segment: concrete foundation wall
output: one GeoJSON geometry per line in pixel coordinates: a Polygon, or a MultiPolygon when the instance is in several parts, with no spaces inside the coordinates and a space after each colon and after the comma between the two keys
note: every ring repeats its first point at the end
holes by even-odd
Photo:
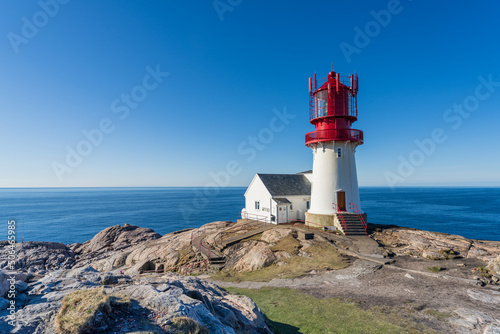
{"type": "Polygon", "coordinates": [[[316,214],[308,212],[305,213],[306,221],[306,225],[310,225],[313,227],[318,227],[318,225],[323,226],[335,226],[334,223],[334,215],[330,215],[316,214]],[[308,222],[310,222],[313,224],[308,224],[308,222]]]}

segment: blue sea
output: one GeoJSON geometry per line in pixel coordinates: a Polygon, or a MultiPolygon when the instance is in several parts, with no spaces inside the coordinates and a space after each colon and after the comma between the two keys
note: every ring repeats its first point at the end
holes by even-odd
{"type": "MultiPolygon", "coordinates": [[[[244,193],[247,188],[227,188],[213,189],[209,192],[204,188],[39,188],[27,189],[0,189],[0,217],[4,222],[0,227],[0,239],[7,240],[8,220],[16,219],[16,235],[18,241],[55,241],[67,244],[89,240],[98,232],[109,226],[126,223],[150,228],[161,234],[186,228],[197,227],[210,222],[220,220],[236,220],[244,204],[244,193]]],[[[362,208],[368,215],[369,223],[389,224],[460,235],[473,239],[500,240],[500,188],[387,188],[367,187],[360,189],[361,203],[362,208]]]]}

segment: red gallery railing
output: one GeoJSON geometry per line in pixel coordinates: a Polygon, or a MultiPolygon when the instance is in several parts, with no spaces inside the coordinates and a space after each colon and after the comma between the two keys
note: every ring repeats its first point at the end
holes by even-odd
{"type": "Polygon", "coordinates": [[[363,133],[361,130],[353,129],[331,129],[327,130],[319,130],[310,132],[305,135],[305,139],[306,145],[318,142],[331,141],[345,141],[358,142],[363,143],[363,133]]]}

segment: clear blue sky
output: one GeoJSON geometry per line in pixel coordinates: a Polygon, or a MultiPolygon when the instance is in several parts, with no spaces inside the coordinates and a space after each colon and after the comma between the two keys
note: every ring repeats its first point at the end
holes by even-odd
{"type": "Polygon", "coordinates": [[[235,0],[201,1],[115,1],[41,0],[41,1],[0,1],[0,132],[0,187],[143,186],[203,186],[212,182],[211,173],[217,173],[220,185],[247,186],[255,173],[294,173],[312,168],[312,152],[304,144],[304,133],[315,130],[308,120],[308,79],[315,71],[323,78],[332,67],[341,74],[358,73],[360,85],[358,98],[359,120],[353,126],[365,132],[365,144],[357,148],[358,178],[361,186],[459,185],[500,186],[500,53],[498,16],[500,4],[494,0],[476,4],[466,1],[320,1],[315,2],[295,1],[280,2],[235,0]],[[100,127],[101,135],[94,131],[93,145],[83,133],[100,127]],[[67,161],[68,149],[87,155],[67,161]],[[285,123],[274,115],[286,110],[285,123]],[[429,144],[425,149],[418,148],[415,139],[429,144]],[[470,111],[452,108],[465,103],[470,111]],[[432,140],[433,130],[440,134],[432,140]],[[233,175],[225,174],[228,166],[233,175]]]}

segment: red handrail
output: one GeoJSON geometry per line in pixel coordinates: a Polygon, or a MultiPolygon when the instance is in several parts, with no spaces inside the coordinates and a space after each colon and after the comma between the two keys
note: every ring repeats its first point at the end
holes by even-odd
{"type": "Polygon", "coordinates": [[[336,213],[340,215],[342,227],[344,228],[344,234],[347,235],[347,226],[341,211],[339,206],[335,203],[332,203],[334,207],[337,211],[338,212],[336,213]]]}
{"type": "Polygon", "coordinates": [[[349,203],[352,207],[354,213],[354,210],[358,217],[361,222],[362,226],[365,230],[365,235],[367,235],[367,225],[360,212],[357,206],[353,203],[349,203]]]}

